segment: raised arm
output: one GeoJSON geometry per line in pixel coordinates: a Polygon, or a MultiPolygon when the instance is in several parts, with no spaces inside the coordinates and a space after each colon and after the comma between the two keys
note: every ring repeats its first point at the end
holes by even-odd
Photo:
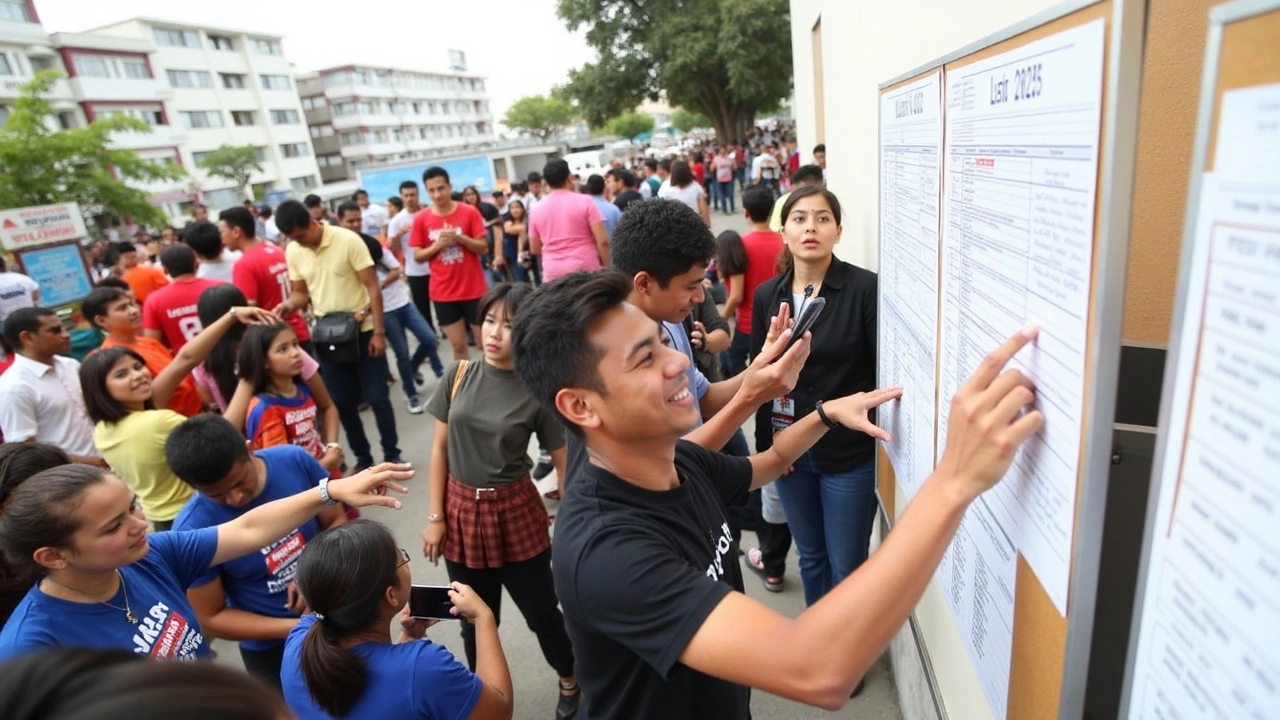
{"type": "Polygon", "coordinates": [[[183,346],[171,362],[152,381],[152,402],[156,408],[167,408],[175,390],[197,365],[203,362],[218,342],[232,326],[238,323],[251,324],[267,324],[280,322],[279,316],[258,307],[246,306],[233,308],[183,346]]]}

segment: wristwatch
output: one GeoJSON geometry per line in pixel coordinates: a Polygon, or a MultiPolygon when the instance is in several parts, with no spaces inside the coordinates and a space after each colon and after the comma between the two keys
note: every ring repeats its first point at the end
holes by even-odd
{"type": "Polygon", "coordinates": [[[840,427],[844,427],[840,423],[833,421],[825,412],[823,405],[823,401],[819,401],[815,403],[815,411],[821,420],[828,429],[834,429],[840,427]]]}
{"type": "Polygon", "coordinates": [[[341,453],[342,449],[340,443],[336,442],[329,442],[324,444],[324,448],[326,451],[332,449],[338,449],[341,453]]]}
{"type": "Polygon", "coordinates": [[[427,517],[428,523],[442,522],[445,520],[445,516],[440,513],[430,513],[427,517]]]}

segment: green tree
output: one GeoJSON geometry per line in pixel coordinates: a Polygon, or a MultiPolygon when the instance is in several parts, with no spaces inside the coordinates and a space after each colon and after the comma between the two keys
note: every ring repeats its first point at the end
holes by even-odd
{"type": "Polygon", "coordinates": [[[604,128],[607,133],[620,136],[630,140],[644,133],[653,132],[655,122],[651,116],[635,112],[628,112],[614,118],[607,123],[604,128]]]}
{"type": "MultiPolygon", "coordinates": [[[[220,178],[233,183],[244,193],[253,173],[264,172],[255,145],[233,146],[225,144],[209,152],[196,165],[212,177],[220,178]]],[[[246,198],[254,199],[250,191],[246,198]]]]}
{"type": "Polygon", "coordinates": [[[704,113],[691,111],[681,108],[676,110],[672,115],[671,124],[682,133],[686,133],[695,128],[703,128],[711,126],[711,123],[704,113]]]}
{"type": "Polygon", "coordinates": [[[567,89],[590,124],[597,126],[644,101],[664,95],[673,105],[703,111],[721,140],[742,139],[761,109],[775,105],[791,93],[792,66],[788,0],[558,0],[558,14],[572,31],[585,26],[588,43],[597,51],[599,60],[571,72],[567,89]]]}
{"type": "Polygon", "coordinates": [[[48,70],[40,72],[21,88],[10,115],[0,130],[0,207],[7,208],[75,201],[87,217],[115,216],[132,218],[135,223],[160,226],[167,220],[161,210],[148,202],[148,193],[130,185],[181,179],[185,174],[176,163],[158,164],[142,159],[134,151],[112,147],[111,137],[118,132],[151,133],[150,126],[142,120],[118,115],[100,118],[85,127],[60,130],[53,105],[45,98],[62,75],[59,71],[48,70]]]}
{"type": "Polygon", "coordinates": [[[534,136],[544,143],[549,141],[575,120],[576,114],[575,110],[571,104],[553,93],[552,97],[540,96],[528,96],[518,99],[507,111],[502,122],[505,126],[514,131],[534,136]]]}

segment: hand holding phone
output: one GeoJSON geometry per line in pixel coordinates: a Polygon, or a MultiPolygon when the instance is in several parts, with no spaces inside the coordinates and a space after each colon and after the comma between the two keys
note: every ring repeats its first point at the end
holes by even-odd
{"type": "Polygon", "coordinates": [[[792,333],[783,354],[804,336],[812,327],[825,306],[826,302],[825,298],[818,297],[811,300],[805,304],[801,316],[792,328],[792,333]]]}
{"type": "Polygon", "coordinates": [[[411,585],[408,607],[409,615],[414,618],[421,619],[444,619],[451,620],[459,618],[452,612],[454,604],[450,597],[451,586],[439,586],[411,585]]]}

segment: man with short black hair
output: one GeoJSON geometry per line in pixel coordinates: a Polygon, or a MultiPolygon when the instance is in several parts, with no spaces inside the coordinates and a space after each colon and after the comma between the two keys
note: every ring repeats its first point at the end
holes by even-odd
{"type": "MultiPolygon", "coordinates": [[[[744,459],[711,452],[679,439],[698,423],[698,410],[686,376],[687,355],[668,345],[648,314],[626,301],[635,291],[635,280],[613,272],[573,274],[538,289],[523,302],[512,334],[516,372],[535,398],[590,449],[591,463],[570,479],[556,520],[552,569],[577,663],[587,716],[595,720],[626,718],[749,718],[749,686],[833,711],[843,706],[866,671],[900,630],[924,592],[970,503],[1003,477],[1021,443],[1044,425],[1030,383],[1018,371],[998,372],[1035,334],[1024,329],[989,356],[954,398],[946,446],[940,462],[872,559],[793,620],[746,596],[725,508],[778,477],[831,428],[844,427],[890,442],[889,435],[868,420],[867,411],[902,394],[899,387],[831,399],[777,435],[773,448],[744,459]]],[[[786,330],[764,354],[778,355],[788,340],[786,330]]]]}
{"type": "MultiPolygon", "coordinates": [[[[225,247],[242,254],[233,267],[232,282],[245,296],[249,304],[266,308],[276,308],[284,301],[291,288],[285,252],[271,243],[262,241],[256,234],[256,226],[247,212],[240,208],[230,208],[220,213],[218,226],[225,247]]],[[[282,316],[294,331],[302,348],[314,357],[314,349],[309,328],[301,310],[295,310],[282,316]]]]}
{"type": "Polygon", "coordinates": [[[126,240],[110,245],[116,254],[118,265],[121,271],[121,279],[128,284],[138,302],[144,302],[147,296],[156,290],[168,284],[169,280],[161,269],[152,265],[144,265],[139,263],[136,246],[126,240]]]}
{"type": "Polygon", "coordinates": [[[643,160],[641,170],[643,174],[639,192],[643,198],[648,199],[657,198],[662,181],[658,176],[659,162],[652,157],[648,157],[643,160]]]}
{"type": "Polygon", "coordinates": [[[160,263],[171,279],[170,284],[151,293],[143,304],[142,328],[144,336],[162,342],[175,354],[201,331],[202,325],[197,312],[197,303],[202,292],[206,289],[222,284],[218,281],[197,277],[198,263],[195,252],[186,244],[176,244],[163,249],[160,254],[160,263]]]}
{"type": "Polygon", "coordinates": [[[826,167],[826,148],[824,143],[820,143],[813,148],[813,155],[814,163],[825,171],[826,167]]]}
{"type": "Polygon", "coordinates": [[[332,225],[336,224],[336,218],[329,212],[327,207],[321,198],[315,194],[309,194],[303,199],[303,204],[307,209],[311,217],[318,222],[327,223],[332,225]]]}
{"type": "Polygon", "coordinates": [[[367,192],[363,189],[357,189],[351,199],[360,207],[362,220],[361,233],[377,238],[384,236],[389,222],[389,217],[385,208],[371,203],[367,192]]]}
{"type": "Polygon", "coordinates": [[[186,228],[184,240],[196,254],[200,262],[196,271],[197,277],[227,283],[233,282],[234,266],[241,256],[239,252],[226,250],[222,240],[222,235],[217,226],[209,222],[195,222],[186,228]]]}
{"type": "Polygon", "coordinates": [[[597,174],[592,174],[587,179],[585,186],[586,191],[599,210],[604,220],[604,226],[607,235],[611,235],[623,211],[605,197],[606,183],[605,178],[597,174]]]}
{"type": "Polygon", "coordinates": [[[549,161],[544,168],[544,179],[553,190],[538,203],[539,211],[530,217],[527,227],[531,254],[539,258],[544,282],[549,282],[559,276],[579,270],[592,270],[610,265],[609,238],[599,206],[590,197],[574,192],[568,163],[562,159],[549,161]]]}
{"type": "Polygon", "coordinates": [[[612,168],[606,174],[605,178],[606,186],[613,198],[614,205],[621,211],[625,211],[630,204],[644,198],[636,189],[637,182],[635,176],[629,171],[623,168],[612,168]]]}
{"type": "Polygon", "coordinates": [[[524,198],[527,213],[531,214],[535,206],[541,201],[544,196],[544,178],[540,173],[533,171],[527,175],[527,194],[524,198]]]}
{"type": "Polygon", "coordinates": [[[8,316],[4,329],[5,341],[14,351],[13,365],[0,376],[0,427],[7,443],[36,442],[53,445],[65,451],[73,462],[107,467],[94,443],[93,426],[87,415],[79,378],[80,362],[64,356],[71,348],[70,335],[55,312],[42,306],[16,309],[8,316]]]}
{"type": "Polygon", "coordinates": [[[399,187],[399,197],[403,207],[391,218],[388,228],[389,243],[393,250],[400,249],[404,257],[404,272],[414,304],[433,332],[438,335],[433,319],[430,295],[431,268],[429,262],[419,262],[414,256],[414,251],[409,245],[414,219],[421,210],[419,187],[415,180],[404,180],[399,187]]]}

